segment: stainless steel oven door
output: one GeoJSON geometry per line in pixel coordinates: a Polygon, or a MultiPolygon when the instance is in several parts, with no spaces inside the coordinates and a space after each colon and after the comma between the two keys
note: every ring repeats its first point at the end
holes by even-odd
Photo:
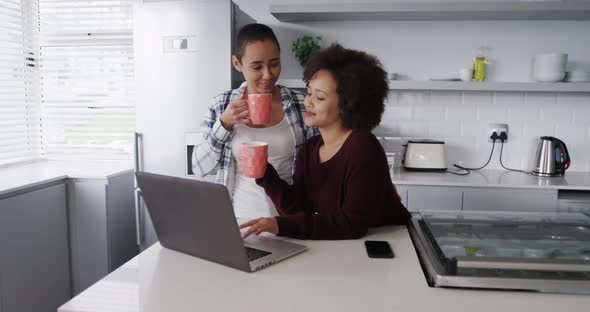
{"type": "Polygon", "coordinates": [[[590,218],[580,214],[548,214],[469,212],[422,212],[414,214],[409,230],[430,286],[445,287],[502,289],[527,290],[545,292],[590,294],[590,218]]]}

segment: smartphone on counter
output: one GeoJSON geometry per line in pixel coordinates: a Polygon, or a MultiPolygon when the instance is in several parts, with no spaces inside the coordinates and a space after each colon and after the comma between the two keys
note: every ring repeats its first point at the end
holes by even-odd
{"type": "Polygon", "coordinates": [[[393,250],[391,249],[390,244],[386,241],[371,241],[369,240],[364,242],[368,257],[373,258],[393,258],[394,256],[393,250]]]}

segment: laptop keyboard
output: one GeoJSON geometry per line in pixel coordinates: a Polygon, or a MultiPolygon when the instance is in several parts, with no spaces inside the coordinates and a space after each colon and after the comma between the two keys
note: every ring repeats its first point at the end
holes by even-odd
{"type": "Polygon", "coordinates": [[[249,247],[245,247],[249,261],[253,261],[257,259],[261,258],[272,253],[265,251],[249,247]]]}

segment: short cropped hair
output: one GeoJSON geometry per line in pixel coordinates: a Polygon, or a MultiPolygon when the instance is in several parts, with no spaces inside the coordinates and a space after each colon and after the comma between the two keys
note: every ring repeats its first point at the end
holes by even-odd
{"type": "Polygon", "coordinates": [[[361,51],[343,48],[340,44],[333,44],[327,48],[313,54],[303,70],[304,81],[308,84],[316,72],[323,69],[331,73],[337,84],[337,93],[339,97],[339,105],[343,126],[348,129],[363,129],[372,130],[380,123],[385,107],[384,103],[389,91],[389,86],[386,72],[381,63],[376,57],[361,51]]]}
{"type": "Polygon", "coordinates": [[[280,52],[280,46],[276,36],[271,28],[263,24],[256,23],[252,23],[244,26],[239,30],[236,41],[235,54],[238,59],[241,63],[242,56],[243,57],[246,45],[253,42],[262,41],[270,41],[276,44],[280,52]]]}

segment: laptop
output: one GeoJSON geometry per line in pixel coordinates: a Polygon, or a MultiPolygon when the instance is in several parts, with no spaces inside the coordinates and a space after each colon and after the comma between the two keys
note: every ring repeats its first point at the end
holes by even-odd
{"type": "Polygon", "coordinates": [[[306,246],[267,237],[253,235],[242,239],[229,194],[225,186],[218,184],[195,180],[162,175],[145,172],[136,172],[137,181],[156,233],[161,245],[169,249],[244,271],[253,272],[307,250],[306,246]]]}

